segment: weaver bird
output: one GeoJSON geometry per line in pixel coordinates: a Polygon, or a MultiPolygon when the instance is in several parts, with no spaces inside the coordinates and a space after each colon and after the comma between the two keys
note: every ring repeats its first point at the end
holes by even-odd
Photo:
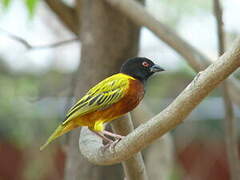
{"type": "Polygon", "coordinates": [[[80,126],[86,126],[92,131],[104,140],[110,143],[114,142],[106,136],[114,137],[117,141],[123,138],[123,136],[104,130],[104,123],[109,122],[133,110],[139,103],[143,98],[145,92],[144,87],[148,78],[156,72],[163,71],[165,70],[159,66],[155,64],[150,60],[146,58],[142,57],[137,57],[128,60],[123,64],[120,70],[120,73],[115,74],[105,79],[93,87],[69,110],[67,114],[64,122],[62,122],[49,138],[46,142],[40,149],[44,149],[49,143],[58,137],[80,126]]]}

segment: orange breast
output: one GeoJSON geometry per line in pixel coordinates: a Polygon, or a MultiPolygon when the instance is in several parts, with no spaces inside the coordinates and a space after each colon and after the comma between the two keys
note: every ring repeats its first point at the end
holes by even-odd
{"type": "Polygon", "coordinates": [[[89,127],[94,126],[95,122],[99,120],[104,120],[102,121],[107,122],[117,118],[131,111],[139,104],[142,99],[144,95],[144,87],[142,83],[138,80],[131,80],[130,78],[129,82],[130,81],[129,87],[125,96],[118,102],[110,106],[85,115],[81,117],[81,122],[85,122],[87,127],[88,125],[89,127]]]}

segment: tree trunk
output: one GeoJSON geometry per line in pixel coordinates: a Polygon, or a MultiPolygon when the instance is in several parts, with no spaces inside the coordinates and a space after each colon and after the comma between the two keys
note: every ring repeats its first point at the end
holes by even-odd
{"type": "MultiPolygon", "coordinates": [[[[82,41],[81,60],[79,68],[78,86],[75,95],[79,98],[92,86],[103,79],[119,71],[121,64],[127,59],[137,55],[138,50],[139,28],[119,12],[111,8],[108,4],[103,1],[97,0],[77,0],[81,2],[81,11],[79,16],[81,17],[81,36],[82,41]]],[[[86,161],[80,154],[78,146],[79,128],[73,132],[71,134],[67,151],[67,159],[65,173],[65,180],[88,180],[123,179],[124,176],[120,170],[120,165],[103,167],[105,166],[96,166],[86,161]]]]}

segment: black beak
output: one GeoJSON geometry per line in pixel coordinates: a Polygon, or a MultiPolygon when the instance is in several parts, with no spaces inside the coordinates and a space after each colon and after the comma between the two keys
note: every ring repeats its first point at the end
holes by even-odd
{"type": "Polygon", "coordinates": [[[154,72],[166,71],[158,65],[155,64],[155,66],[154,64],[151,68],[150,66],[150,71],[156,73],[154,72]]]}

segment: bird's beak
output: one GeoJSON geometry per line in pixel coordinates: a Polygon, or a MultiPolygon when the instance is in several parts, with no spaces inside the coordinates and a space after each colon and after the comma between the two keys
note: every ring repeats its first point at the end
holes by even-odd
{"type": "Polygon", "coordinates": [[[155,66],[154,64],[151,68],[150,66],[150,71],[156,73],[154,72],[166,71],[158,65],[155,64],[155,66]]]}

